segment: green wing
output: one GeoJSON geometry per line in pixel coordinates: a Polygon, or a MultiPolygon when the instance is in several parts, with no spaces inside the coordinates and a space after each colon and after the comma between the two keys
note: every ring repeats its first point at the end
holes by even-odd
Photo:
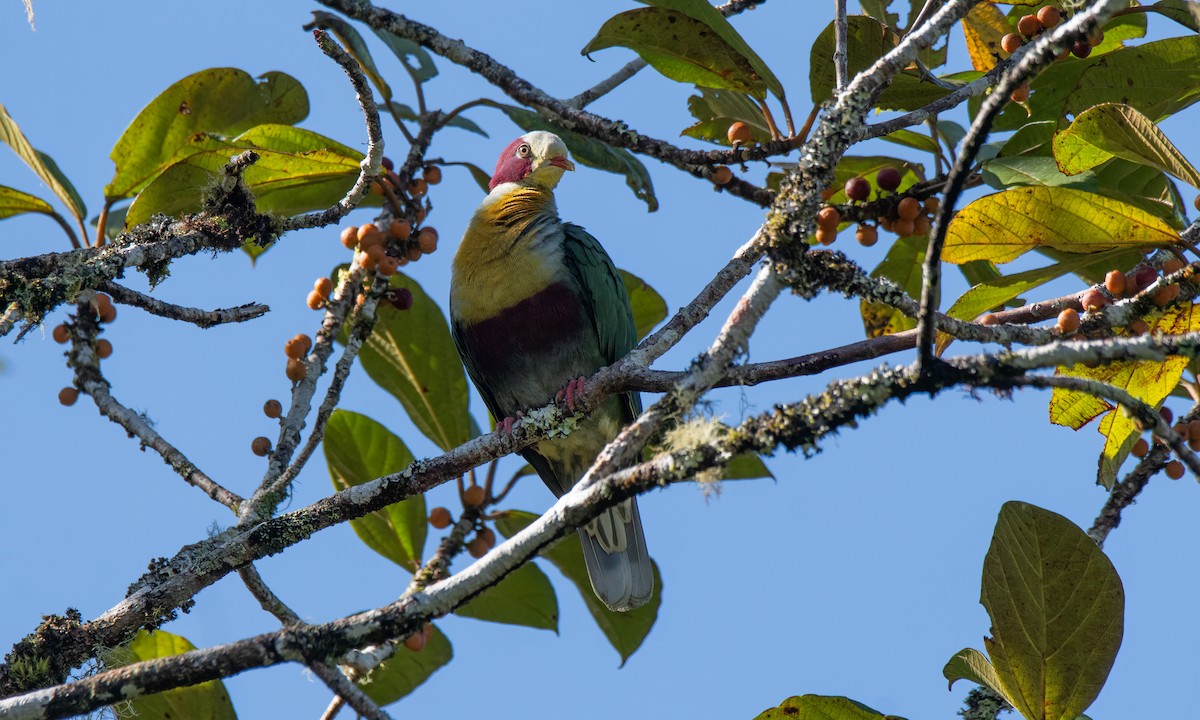
{"type": "MultiPolygon", "coordinates": [[[[605,365],[610,365],[625,356],[636,344],[636,329],[629,297],[623,282],[610,257],[597,240],[581,227],[570,223],[563,223],[565,238],[565,262],[568,269],[578,282],[584,294],[584,305],[594,326],[605,365]]],[[[641,413],[642,407],[639,393],[624,393],[623,404],[627,415],[624,422],[630,422],[641,413]]]]}

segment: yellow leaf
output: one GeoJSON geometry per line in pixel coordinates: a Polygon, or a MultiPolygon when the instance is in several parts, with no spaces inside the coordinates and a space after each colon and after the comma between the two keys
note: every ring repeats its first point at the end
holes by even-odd
{"type": "Polygon", "coordinates": [[[1033,248],[1044,247],[1074,253],[1092,253],[1118,248],[1141,248],[1175,244],[1179,239],[1179,234],[1162,220],[1132,205],[1093,193],[1062,187],[1029,186],[1013,188],[978,199],[961,210],[948,227],[943,260],[957,264],[983,259],[1005,264],[1033,248]]]}
{"type": "Polygon", "coordinates": [[[985,72],[989,71],[997,64],[997,57],[1001,54],[1000,42],[1003,36],[1012,31],[1003,13],[993,5],[988,3],[980,3],[971,10],[963,22],[963,30],[970,59],[975,70],[985,72]]]}

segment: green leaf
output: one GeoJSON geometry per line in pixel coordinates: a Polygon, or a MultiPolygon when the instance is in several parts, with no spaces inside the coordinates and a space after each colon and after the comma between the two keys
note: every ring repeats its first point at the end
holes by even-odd
{"type": "Polygon", "coordinates": [[[937,142],[929,136],[920,134],[906,128],[902,128],[880,138],[886,141],[899,145],[922,151],[928,152],[934,155],[939,155],[941,150],[937,142]]]}
{"type": "Polygon", "coordinates": [[[55,212],[52,206],[43,200],[33,195],[5,186],[0,186],[0,219],[6,218],[25,213],[40,213],[51,215],[55,212]]]}
{"type": "MultiPolygon", "coordinates": [[[[332,413],[327,423],[323,449],[334,488],[339,491],[402,470],[415,459],[402,440],[380,424],[365,415],[339,409],[332,413]]],[[[427,516],[424,495],[417,495],[350,521],[354,531],[370,548],[409,571],[415,571],[420,565],[427,533],[427,516]]]]}
{"type": "Polygon", "coordinates": [[[85,206],[79,194],[73,185],[49,156],[33,148],[5,107],[0,103],[0,140],[10,146],[16,153],[38,176],[68,208],[72,215],[82,223],[87,214],[85,206]]]}
{"type": "Polygon", "coordinates": [[[1013,157],[997,157],[983,164],[982,175],[984,182],[991,187],[1001,190],[1013,187],[1030,186],[1067,187],[1096,192],[1095,176],[1089,172],[1073,176],[1063,173],[1053,158],[1033,155],[1020,155],[1013,157]]]}
{"type": "Polygon", "coordinates": [[[790,697],[777,707],[769,709],[756,716],[755,720],[901,720],[892,716],[886,716],[862,704],[845,697],[833,696],[803,695],[790,697]]]}
{"type": "Polygon", "coordinates": [[[136,117],[115,145],[110,155],[116,166],[115,175],[104,191],[107,201],[130,197],[139,192],[168,167],[184,159],[187,153],[197,150],[188,143],[198,134],[209,133],[221,136],[233,136],[264,123],[294,124],[305,118],[309,110],[307,94],[301,84],[289,75],[274,71],[266,73],[257,80],[241,70],[230,68],[216,68],[198,72],[175,83],[149,103],[136,117]]]}
{"type": "Polygon", "coordinates": [[[1014,188],[978,199],[959,211],[948,227],[943,260],[956,264],[981,259],[1002,263],[1008,262],[1034,248],[1045,247],[1073,253],[1089,253],[1118,248],[1142,248],[1171,245],[1179,241],[1178,233],[1161,220],[1129,204],[1091,193],[1068,188],[1039,186],[1014,188]]]}
{"type": "Polygon", "coordinates": [[[759,106],[745,94],[732,91],[698,87],[701,94],[688,97],[688,110],[698,122],[681,131],[681,135],[709,141],[720,145],[729,146],[728,129],[735,122],[744,122],[750,130],[749,144],[759,144],[768,142],[772,139],[770,130],[759,106]]]}
{"type": "Polygon", "coordinates": [[[443,312],[436,302],[430,298],[416,281],[400,272],[390,279],[391,288],[408,288],[413,295],[413,306],[402,312],[390,307],[381,307],[378,312],[375,328],[359,353],[359,357],[368,375],[381,387],[399,400],[418,429],[443,450],[449,450],[474,437],[468,408],[469,398],[466,377],[443,312]]]}
{"type": "Polygon", "coordinates": [[[255,198],[258,212],[288,215],[327,208],[343,197],[356,180],[360,172],[362,153],[316,133],[284,125],[260,125],[212,150],[212,136],[198,136],[195,141],[207,149],[190,154],[161,173],[136,197],[127,214],[126,228],[146,222],[156,212],[172,216],[198,211],[202,206],[202,189],[213,185],[222,174],[231,157],[245,150],[254,150],[259,156],[259,160],[245,169],[243,179],[255,198]]]}
{"type": "Polygon", "coordinates": [[[718,36],[744,58],[775,96],[781,100],[785,97],[784,87],[765,63],[745,41],[724,16],[717,11],[705,0],[638,0],[646,4],[683,13],[693,19],[704,23],[718,36]]]}
{"type": "Polygon", "coordinates": [[[1124,596],[1121,581],[1108,558],[1086,534],[1063,516],[1025,503],[1008,501],[1001,509],[990,548],[984,562],[981,600],[991,619],[993,637],[984,640],[997,676],[1017,711],[1026,717],[1048,720],[1073,720],[1091,704],[1103,686],[1119,647],[1123,631],[1124,596]]]}
{"type": "Polygon", "coordinates": [[[1144,6],[1146,10],[1154,12],[1169,18],[1195,32],[1200,32],[1200,4],[1194,0],[1161,0],[1158,2],[1144,6]]]}
{"type": "MultiPolygon", "coordinates": [[[[922,265],[929,240],[923,236],[910,236],[896,240],[883,260],[869,275],[873,278],[887,278],[898,284],[913,298],[919,297],[922,281],[922,265]]],[[[916,328],[916,321],[889,305],[861,300],[860,306],[866,337],[873,338],[916,328]]]]}
{"type": "Polygon", "coordinates": [[[566,144],[575,160],[582,165],[625,176],[626,183],[638,198],[646,203],[650,212],[657,210],[658,204],[649,174],[640,161],[628,150],[616,148],[549,122],[535,112],[490,101],[487,105],[501,110],[517,125],[526,131],[542,130],[552,132],[560,136],[566,144]]]}
{"type": "Polygon", "coordinates": [[[408,695],[453,658],[453,649],[448,639],[436,626],[431,624],[431,633],[424,648],[416,653],[403,647],[397,648],[396,653],[371,672],[366,680],[359,682],[360,687],[371,699],[381,706],[392,703],[408,695]]]}
{"type": "Polygon", "coordinates": [[[1070,126],[1054,136],[1053,147],[1054,156],[1061,170],[1068,175],[1075,175],[1095,167],[1114,157],[1153,167],[1179,178],[1195,187],[1200,187],[1200,174],[1158,127],[1155,123],[1134,108],[1116,103],[1106,103],[1088,109],[1074,119],[1070,126]]]}
{"type": "Polygon", "coordinates": [[[372,28],[375,33],[410,71],[417,82],[424,83],[437,75],[438,71],[431,56],[426,50],[416,43],[383,30],[372,28]],[[409,62],[410,58],[416,59],[416,67],[409,62]]]}
{"type": "Polygon", "coordinates": [[[660,8],[642,8],[622,12],[609,19],[581,51],[585,55],[610,47],[626,47],[636,52],[651,66],[669,79],[679,82],[746,93],[762,101],[766,96],[767,88],[744,57],[714,34],[706,24],[677,11],[660,8]]]}
{"type": "Polygon", "coordinates": [[[337,15],[323,11],[312,11],[314,19],[312,25],[332,32],[356,61],[365,74],[380,92],[385,103],[392,98],[392,90],[378,69],[363,38],[352,25],[337,15]]]}
{"type": "Polygon", "coordinates": [[[754,453],[746,453],[734,457],[727,463],[722,474],[722,480],[735,480],[769,478],[776,479],[773,474],[760,456],[754,453]]]}
{"type": "Polygon", "coordinates": [[[526,563],[507,575],[500,581],[454,611],[456,615],[487,621],[558,631],[558,607],[555,592],[548,578],[534,563],[526,563]]]}
{"type": "Polygon", "coordinates": [[[1098,193],[1128,203],[1162,219],[1177,230],[1188,224],[1182,210],[1186,204],[1172,180],[1158,169],[1117,158],[1116,157],[1094,171],[1098,193]]]}
{"type": "MultiPolygon", "coordinates": [[[[851,78],[867,68],[897,45],[898,38],[875,19],[862,15],[847,17],[847,72],[851,78]]],[[[922,80],[917,70],[905,70],[895,75],[891,83],[876,100],[876,105],[882,109],[911,110],[924,106],[948,94],[951,91],[922,80]]],[[[836,74],[833,59],[835,45],[833,24],[831,22],[820,34],[810,49],[809,79],[811,96],[814,104],[822,103],[832,96],[836,74]]]]}
{"type": "MultiPolygon", "coordinates": [[[[588,578],[581,544],[577,533],[572,533],[539,553],[575,585],[597,624],[621,657],[622,665],[642,644],[655,622],[662,599],[663,587],[657,564],[653,563],[655,593],[647,604],[628,612],[616,612],[608,610],[595,596],[588,578]]],[[[511,510],[503,512],[496,522],[496,530],[506,537],[511,537],[536,520],[538,516],[524,511],[511,510]]]]}
{"type": "MultiPolygon", "coordinates": [[[[144,720],[177,720],[181,718],[192,720],[233,720],[237,717],[224,684],[218,680],[212,680],[132,699],[128,702],[133,715],[144,720]]],[[[197,649],[186,638],[161,630],[150,632],[141,629],[127,647],[117,651],[120,661],[110,661],[111,666],[118,667],[148,660],[178,655],[197,649]]]]}
{"type": "MultiPolygon", "coordinates": [[[[1090,57],[1086,60],[1070,60],[1053,64],[1031,82],[1033,92],[1029,102],[1034,120],[1056,120],[1061,117],[1079,115],[1089,108],[1116,98],[1157,122],[1193,104],[1200,96],[1200,36],[1188,36],[1161,40],[1090,57]]],[[[995,124],[994,131],[1015,130],[1029,120],[1022,114],[1002,115],[995,124]]]]}
{"type": "Polygon", "coordinates": [[[948,681],[948,689],[952,689],[955,682],[960,679],[964,679],[990,689],[1007,700],[1004,690],[994,668],[986,657],[976,649],[966,648],[955,654],[946,664],[943,669],[943,675],[948,681]]]}
{"type": "Polygon", "coordinates": [[[629,295],[638,339],[639,341],[649,334],[651,330],[667,317],[667,306],[665,300],[650,286],[642,279],[624,270],[619,270],[625,288],[629,295]]]}

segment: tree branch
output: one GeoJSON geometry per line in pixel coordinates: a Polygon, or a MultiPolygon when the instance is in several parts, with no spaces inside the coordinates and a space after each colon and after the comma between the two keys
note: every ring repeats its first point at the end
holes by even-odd
{"type": "Polygon", "coordinates": [[[151,314],[170,319],[191,323],[203,328],[208,328],[220,324],[244,322],[261,316],[270,310],[269,306],[256,303],[249,303],[230,308],[221,308],[209,311],[182,306],[160,300],[118,284],[112,281],[105,281],[97,289],[109,294],[115,302],[140,308],[151,314]]]}

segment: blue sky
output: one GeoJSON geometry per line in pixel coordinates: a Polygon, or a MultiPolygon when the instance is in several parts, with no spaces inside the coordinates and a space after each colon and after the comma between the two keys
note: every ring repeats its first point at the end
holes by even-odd
{"type": "MultiPolygon", "coordinates": [[[[827,441],[813,459],[784,454],[768,461],[778,480],[728,483],[716,497],[684,484],[642,499],[648,544],[666,585],[658,625],[622,670],[572,587],[559,578],[560,634],[454,618],[439,623],[454,643],[456,660],[394,709],[401,716],[474,712],[490,717],[636,717],[749,718],[795,693],[843,694],[884,712],[912,718],[952,718],[968,686],[947,693],[941,665],[961,647],[980,647],[989,622],[978,601],[980,570],[999,506],[1010,498],[1035,503],[1088,527],[1105,497],[1093,482],[1100,437],[1089,428],[1077,433],[1047,425],[1047,394],[1029,391],[1009,400],[951,390],[934,401],[917,397],[827,441]]],[[[8,648],[47,614],[74,606],[90,619],[117,603],[151,558],[171,555],[232,518],[96,413],[88,400],[64,409],[54,398],[71,377],[48,329],[65,317],[61,311],[19,345],[0,344],[3,454],[0,571],[10,590],[0,595],[0,647],[8,648]]],[[[113,168],[107,153],[138,110],[173,81],[210,66],[290,72],[308,88],[313,112],[301,125],[359,148],[365,136],[349,84],[301,28],[315,4],[214,1],[184,13],[169,3],[35,3],[38,29],[30,31],[19,3],[7,3],[0,25],[0,98],[37,148],[53,155],[95,212],[113,168]]],[[[259,410],[265,398],[286,396],[281,345],[295,333],[315,331],[319,317],[303,306],[310,283],[347,257],[334,228],[290,234],[254,268],[239,254],[181,259],[155,295],[176,303],[207,307],[266,301],[273,312],[252,323],[203,331],[124,308],[107,334],[116,350],[104,368],[118,399],[141,411],[205,471],[245,495],[260,479],[264,463],[249,452],[250,438],[273,430],[259,410]]],[[[1190,605],[1200,586],[1192,559],[1200,547],[1195,482],[1156,478],[1106,545],[1127,592],[1125,642],[1091,717],[1187,716],[1192,648],[1200,623],[1190,605]]],[[[600,238],[619,264],[649,281],[674,309],[682,305],[756,229],[764,213],[669,167],[647,160],[662,209],[649,215],[618,177],[584,169],[566,178],[557,195],[561,214],[600,238]]],[[[607,17],[633,3],[443,1],[394,4],[394,8],[492,55],[552,94],[571,97],[633,57],[622,48],[600,51],[590,61],[577,53],[607,17]]],[[[317,622],[387,603],[402,591],[408,577],[340,526],[258,566],[272,588],[307,620],[317,622]]],[[[734,21],[787,87],[798,117],[808,113],[807,50],[833,5],[774,1],[734,21]]],[[[858,302],[830,296],[808,303],[786,295],[775,304],[750,346],[752,361],[787,357],[862,339],[858,302]]],[[[329,699],[326,688],[295,665],[246,673],[226,681],[241,718],[317,717],[329,699]]],[[[233,575],[199,594],[194,611],[168,627],[203,647],[277,628],[233,575]]],[[[690,89],[647,70],[593,107],[657,138],[672,139],[691,121],[685,108],[690,89]]],[[[451,253],[481,193],[465,173],[451,168],[432,194],[443,249],[410,269],[433,297],[446,298],[451,253]]],[[[862,363],[812,378],[714,394],[713,410],[731,423],[870,368],[862,363]]],[[[490,166],[518,129],[498,112],[481,108],[469,114],[492,138],[451,130],[439,135],[430,154],[490,166]]],[[[417,455],[436,454],[391,398],[358,372],[349,382],[342,407],[371,415],[401,435],[417,455]]],[[[68,249],[55,224],[37,216],[0,222],[4,258],[68,249]]],[[[446,109],[478,96],[501,97],[481,81],[439,59],[440,76],[429,85],[430,103],[446,109]]],[[[734,301],[729,299],[658,367],[680,368],[708,343],[734,301]]],[[[319,456],[300,477],[290,508],[302,507],[332,491],[319,456]]],[[[37,180],[11,153],[0,153],[0,184],[42,193],[37,180]]],[[[551,495],[533,480],[517,489],[509,506],[534,511],[547,507],[551,495]]],[[[870,268],[882,258],[886,245],[862,249],[843,237],[838,246],[870,268]]],[[[1195,137],[1177,120],[1165,126],[1187,156],[1200,159],[1195,137]]],[[[380,50],[377,54],[402,103],[403,72],[380,50]]],[[[402,136],[390,131],[387,155],[403,155],[402,136]]],[[[451,504],[450,489],[438,488],[430,504],[451,504]]],[[[896,152],[894,145],[856,148],[856,154],[896,152]]],[[[958,41],[950,52],[954,68],[967,64],[958,41]]],[[[965,289],[951,272],[949,299],[965,289]]]]}

